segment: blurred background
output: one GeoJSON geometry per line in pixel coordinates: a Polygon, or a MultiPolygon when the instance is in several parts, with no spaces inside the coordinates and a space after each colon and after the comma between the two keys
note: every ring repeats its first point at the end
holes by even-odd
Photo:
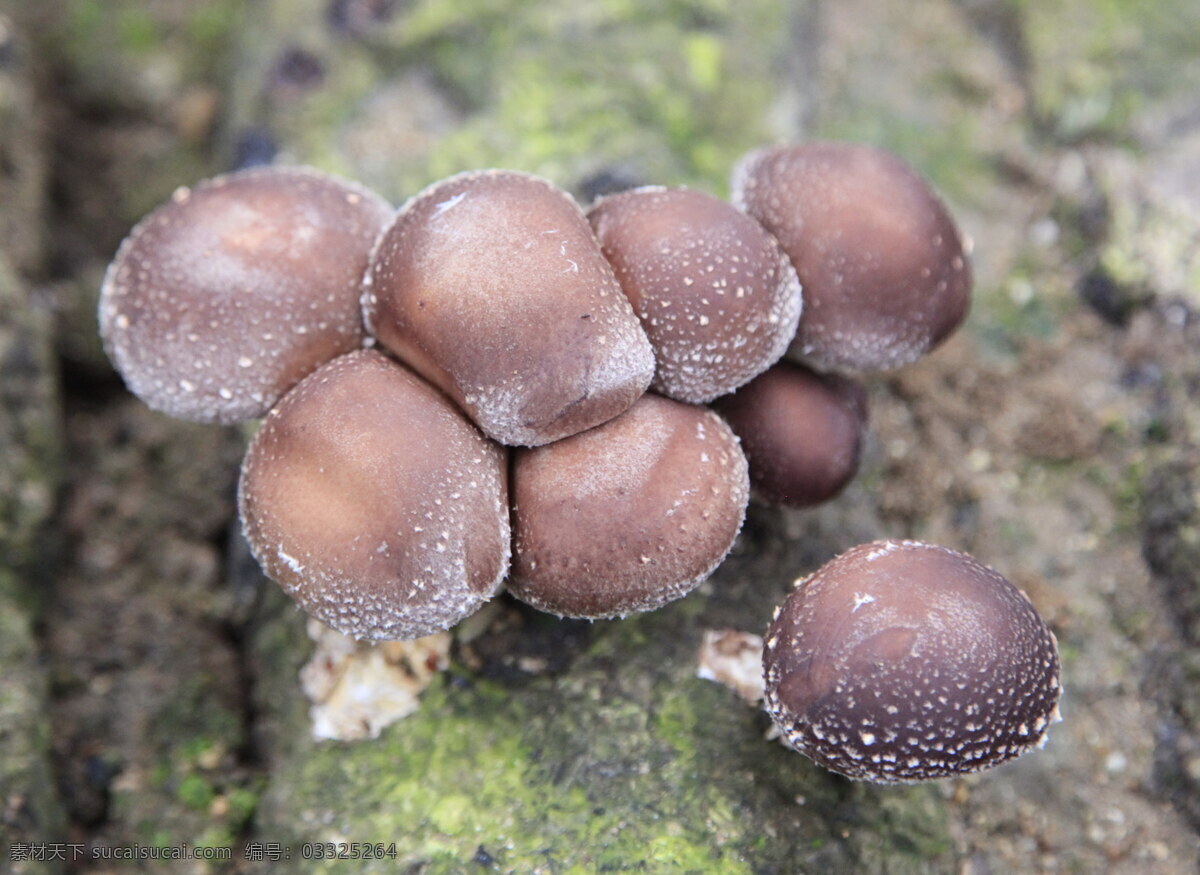
{"type": "Polygon", "coordinates": [[[233,862],[177,861],[178,871],[328,870],[340,864],[301,858],[303,842],[394,842],[397,856],[356,867],[417,872],[1195,872],[1200,861],[1200,8],[1193,0],[843,0],[545,0],[0,0],[0,871],[127,871],[131,865],[99,859],[102,847],[230,847],[233,862]],[[811,138],[853,139],[891,148],[931,179],[974,244],[976,295],[967,327],[922,363],[870,381],[871,431],[860,478],[836,501],[808,513],[753,507],[733,556],[698,593],[657,613],[619,622],[561,622],[504,600],[449,639],[449,668],[434,673],[415,713],[366,741],[318,741],[298,675],[313,650],[303,616],[256,570],[234,522],[235,481],[247,432],[171,421],[128,396],[100,347],[94,318],[102,271],[131,225],[181,185],[255,163],[306,163],[361,181],[397,204],[440,176],[493,165],[543,174],[582,200],[637,183],[685,184],[724,196],[735,159],[760,144],[811,138]],[[1044,750],[980,776],[903,789],[854,785],[763,739],[770,721],[725,688],[694,677],[704,629],[760,631],[794,579],[848,546],[880,537],[915,537],[971,552],[1025,589],[1057,634],[1064,661],[1064,717],[1044,750]]]}

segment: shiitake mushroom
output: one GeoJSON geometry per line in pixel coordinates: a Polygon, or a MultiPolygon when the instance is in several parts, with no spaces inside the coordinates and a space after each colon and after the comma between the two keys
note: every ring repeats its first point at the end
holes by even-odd
{"type": "Polygon", "coordinates": [[[827,768],[850,778],[884,783],[911,782],[974,772],[995,766],[1045,742],[1048,726],[1059,720],[1060,666],[1055,639],[1025,595],[998,573],[963,553],[915,541],[879,541],[851,548],[796,584],[767,630],[764,651],[765,705],[787,744],[827,768]]]}
{"type": "Polygon", "coordinates": [[[324,362],[363,345],[364,331],[359,305],[360,288],[372,245],[393,212],[390,205],[362,187],[306,168],[258,168],[222,176],[175,192],[171,199],[148,215],[125,239],[104,277],[99,308],[100,331],[111,360],[132,392],[153,408],[180,418],[204,422],[232,423],[263,416],[284,392],[324,362]]]}
{"type": "Polygon", "coordinates": [[[362,298],[368,327],[384,346],[453,398],[487,435],[504,444],[533,446],[548,443],[605,422],[627,409],[646,390],[655,369],[652,349],[582,213],[570,196],[543,179],[507,170],[464,173],[433,185],[409,200],[377,242],[362,298]]]}
{"type": "Polygon", "coordinates": [[[962,238],[944,205],[920,175],[890,152],[865,145],[835,142],[816,142],[760,149],[745,156],[733,172],[732,199],[777,238],[795,266],[805,293],[805,307],[792,352],[819,370],[870,371],[887,370],[913,362],[945,339],[963,320],[968,310],[971,273],[962,238]]]}
{"type": "Polygon", "coordinates": [[[485,438],[444,395],[402,365],[373,350],[360,350],[328,362],[289,392],[264,420],[245,456],[239,487],[239,506],[245,536],[264,571],[313,616],[355,638],[409,639],[446,629],[470,615],[497,592],[508,570],[511,549],[505,449],[485,438]]]}
{"type": "Polygon", "coordinates": [[[707,403],[738,388],[776,362],[792,342],[801,310],[801,288],[794,268],[770,233],[735,207],[703,192],[678,188],[646,187],[604,197],[587,214],[601,245],[654,348],[657,366],[651,387],[662,395],[692,403],[707,403]]]}
{"type": "Polygon", "coordinates": [[[542,447],[514,451],[512,486],[514,505],[514,562],[508,589],[516,597],[544,611],[564,616],[599,619],[654,609],[691,591],[712,573],[731,548],[743,522],[748,498],[747,467],[736,438],[726,424],[711,411],[647,393],[624,414],[594,429],[542,447]]]}
{"type": "Polygon", "coordinates": [[[713,405],[740,438],[748,459],[751,484],[756,497],[770,504],[799,508],[810,507],[829,500],[841,492],[858,471],[867,417],[867,396],[862,386],[851,378],[836,374],[822,374],[783,360],[735,392],[719,399],[713,405]]]}

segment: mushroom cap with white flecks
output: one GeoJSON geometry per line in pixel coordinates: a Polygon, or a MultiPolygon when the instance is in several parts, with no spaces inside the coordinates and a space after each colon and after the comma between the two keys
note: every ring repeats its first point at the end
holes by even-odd
{"type": "Polygon", "coordinates": [[[766,631],[764,653],[765,705],[788,745],[825,767],[850,778],[885,783],[918,781],[984,770],[1044,743],[1048,726],[1058,720],[1059,664],[1055,639],[1024,594],[996,572],[962,553],[914,541],[879,541],[851,548],[796,585],[766,631]]]}
{"type": "Polygon", "coordinates": [[[579,206],[564,192],[545,180],[523,173],[495,170],[464,173],[436,183],[409,200],[376,243],[362,296],[367,327],[385,347],[453,398],[488,436],[508,445],[541,445],[601,424],[627,409],[645,390],[654,374],[654,352],[579,206]]]}
{"type": "Polygon", "coordinates": [[[647,393],[619,417],[586,432],[542,447],[515,450],[512,478],[515,550],[509,592],[536,608],[562,616],[598,619],[655,609],[690,592],[713,572],[731,548],[743,522],[748,499],[748,479],[745,459],[731,429],[712,411],[647,393]]]}
{"type": "Polygon", "coordinates": [[[732,184],[732,200],[774,235],[790,258],[804,287],[805,309],[790,353],[820,370],[875,371],[896,368],[916,360],[951,334],[964,319],[969,305],[971,271],[958,230],[942,202],[917,172],[891,153],[869,146],[830,141],[761,149],[747,154],[735,169],[732,184]]]}
{"type": "Polygon", "coordinates": [[[284,392],[321,364],[362,345],[364,333],[358,299],[372,244],[393,213],[391,206],[365,188],[303,167],[266,167],[231,174],[177,190],[170,200],[149,214],[125,239],[104,278],[99,307],[100,330],[109,356],[131,390],[153,408],[193,421],[231,423],[262,416],[284,392]]]}
{"type": "Polygon", "coordinates": [[[794,268],[777,243],[761,225],[730,204],[704,192],[679,188],[645,187],[601,198],[588,213],[589,220],[654,348],[657,364],[652,390],[688,403],[706,403],[739,387],[780,359],[794,338],[801,309],[801,287],[794,268]]]}
{"type": "Polygon", "coordinates": [[[484,437],[445,396],[404,367],[375,351],[360,349],[325,364],[288,393],[263,421],[246,454],[239,486],[239,505],[245,536],[264,571],[312,615],[341,632],[357,638],[413,639],[446,629],[473,613],[497,592],[509,567],[510,539],[505,450],[484,437]]]}

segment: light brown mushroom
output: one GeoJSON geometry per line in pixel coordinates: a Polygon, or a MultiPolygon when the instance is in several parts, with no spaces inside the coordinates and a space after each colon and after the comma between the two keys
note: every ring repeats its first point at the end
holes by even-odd
{"type": "Polygon", "coordinates": [[[364,188],[307,168],[257,168],[216,178],[191,188],[182,188],[141,222],[123,242],[104,279],[99,308],[100,329],[109,356],[131,390],[152,407],[178,417],[205,422],[231,423],[262,416],[285,391],[321,364],[361,346],[364,334],[358,298],[372,244],[393,213],[390,205],[364,188]]]}
{"type": "Polygon", "coordinates": [[[851,778],[885,783],[918,781],[979,771],[997,765],[1044,743],[1048,726],[1058,720],[1059,662],[1055,639],[1024,594],[997,573],[962,553],[914,541],[881,541],[854,547],[797,584],[766,631],[764,652],[765,704],[787,744],[827,768],[851,778]]]}
{"type": "Polygon", "coordinates": [[[728,552],[742,524],[748,497],[747,465],[734,435],[716,413],[647,393],[625,414],[599,427],[543,447],[514,451],[513,480],[515,550],[509,592],[535,607],[562,616],[598,619],[654,609],[691,591],[708,577],[728,552]]]}
{"type": "Polygon", "coordinates": [[[654,348],[657,366],[651,387],[662,395],[692,403],[705,403],[734,390],[768,368],[782,356],[793,339],[801,310],[801,288],[794,269],[776,241],[755,221],[727,203],[700,191],[647,187],[602,198],[589,212],[589,218],[604,251],[654,348]]]}
{"type": "Polygon", "coordinates": [[[964,320],[969,304],[971,273],[961,237],[943,203],[916,172],[890,152],[864,145],[826,142],[761,149],[745,156],[733,172],[732,199],[777,238],[795,266],[804,289],[805,307],[792,352],[820,370],[878,371],[911,363],[944,340],[964,320]]]}
{"type": "Polygon", "coordinates": [[[374,351],[356,351],[324,365],[287,394],[265,420],[247,452],[239,487],[239,507],[247,540],[264,571],[311,614],[341,632],[358,638],[412,639],[446,629],[481,607],[500,587],[511,557],[505,450],[484,438],[448,399],[409,370],[374,351]]]}
{"type": "Polygon", "coordinates": [[[508,445],[540,445],[585,430],[622,413],[643,393],[653,375],[654,363],[651,347],[577,204],[566,194],[542,179],[514,172],[486,171],[458,175],[428,188],[407,203],[377,243],[363,298],[367,324],[383,345],[452,397],[489,436],[508,445]]]}

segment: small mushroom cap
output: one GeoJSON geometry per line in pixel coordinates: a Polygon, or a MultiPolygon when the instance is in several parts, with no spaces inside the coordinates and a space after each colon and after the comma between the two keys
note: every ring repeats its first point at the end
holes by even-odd
{"type": "Polygon", "coordinates": [[[655,369],[652,349],[583,215],[571,197],[544,180],[516,172],[486,171],[458,175],[428,188],[407,203],[376,245],[363,299],[368,327],[387,348],[452,397],[488,435],[505,444],[537,446],[598,425],[626,410],[646,390],[655,369]]]}
{"type": "Polygon", "coordinates": [[[747,465],[734,435],[716,413],[647,393],[624,415],[594,429],[544,447],[515,450],[513,473],[515,552],[509,590],[518,598],[539,609],[563,616],[598,619],[655,609],[699,586],[725,557],[741,527],[748,498],[747,465]]]}
{"type": "Polygon", "coordinates": [[[814,506],[835,497],[858,472],[867,412],[866,393],[857,382],[837,374],[821,374],[784,360],[732,394],[719,399],[713,405],[740,438],[749,463],[750,480],[755,496],[769,503],[798,508],[814,506]]]}
{"type": "Polygon", "coordinates": [[[288,389],[321,364],[362,345],[364,331],[357,299],[373,242],[393,213],[390,205],[364,188],[303,168],[255,168],[177,190],[171,199],[144,219],[123,242],[103,281],[99,311],[101,333],[109,356],[131,390],[153,408],[190,421],[231,423],[262,416],[288,389]]]}
{"type": "Polygon", "coordinates": [[[589,220],[656,353],[657,367],[651,388],[663,395],[691,403],[705,403],[736,389],[778,361],[793,340],[801,310],[801,289],[795,270],[777,243],[759,224],[728,203],[700,191],[647,187],[603,198],[589,211],[589,220]]]}
{"type": "Polygon", "coordinates": [[[827,563],[793,590],[767,630],[764,652],[765,706],[790,746],[827,768],[850,778],[886,783],[924,780],[984,770],[1044,743],[1048,724],[1058,721],[1059,663],[1055,640],[1025,595],[1003,577],[965,554],[913,541],[881,541],[855,547],[827,563]]]}
{"type": "Polygon", "coordinates": [[[239,486],[239,504],[245,535],[263,570],[311,614],[341,632],[358,638],[412,639],[446,629],[477,610],[501,586],[510,558],[510,534],[506,487],[506,451],[482,436],[449,400],[410,371],[377,352],[359,350],[327,363],[289,392],[269,414],[248,449],[239,486]]]}
{"type": "Polygon", "coordinates": [[[748,154],[736,168],[732,184],[734,202],[756,219],[779,240],[795,267],[804,288],[805,310],[791,351],[820,370],[874,371],[895,368],[912,362],[944,340],[964,320],[969,304],[971,273],[960,236],[944,205],[920,176],[896,156],[871,146],[817,141],[809,144],[764,149],[748,154]]]}

